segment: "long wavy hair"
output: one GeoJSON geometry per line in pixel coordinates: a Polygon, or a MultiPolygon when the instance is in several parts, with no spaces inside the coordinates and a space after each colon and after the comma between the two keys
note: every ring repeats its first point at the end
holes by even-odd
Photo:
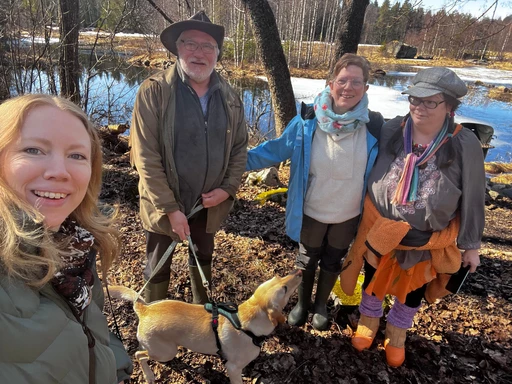
{"type": "MultiPolygon", "coordinates": [[[[91,140],[91,178],[84,198],[77,208],[70,214],[70,218],[75,220],[95,237],[94,247],[100,255],[103,280],[106,280],[107,272],[120,250],[120,234],[112,225],[116,212],[108,216],[102,213],[98,206],[98,200],[101,187],[102,171],[102,154],[101,143],[96,130],[84,112],[75,104],[64,98],[40,94],[32,94],[13,98],[0,105],[0,162],[5,152],[6,147],[18,138],[26,118],[30,111],[42,106],[51,106],[67,112],[76,117],[82,122],[91,140]]],[[[8,186],[2,170],[0,176],[0,232],[2,236],[0,243],[0,272],[35,288],[40,288],[50,280],[58,270],[61,264],[60,249],[63,245],[54,243],[51,232],[43,225],[44,218],[37,210],[18,196],[12,188],[8,186]]]]}

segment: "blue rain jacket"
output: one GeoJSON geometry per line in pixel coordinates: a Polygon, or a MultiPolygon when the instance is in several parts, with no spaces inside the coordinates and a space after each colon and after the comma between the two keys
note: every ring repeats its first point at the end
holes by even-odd
{"type": "MultiPolygon", "coordinates": [[[[299,242],[302,225],[304,204],[307,190],[311,156],[312,139],[317,126],[317,122],[312,105],[302,104],[301,113],[291,120],[280,137],[263,143],[248,151],[248,158],[246,166],[247,171],[269,167],[275,164],[291,159],[291,164],[286,211],[286,233],[292,240],[299,242]]],[[[367,125],[367,164],[364,179],[364,186],[361,192],[361,211],[366,191],[368,176],[375,162],[378,152],[378,140],[380,136],[380,130],[385,121],[380,113],[370,111],[370,121],[367,125]]]]}

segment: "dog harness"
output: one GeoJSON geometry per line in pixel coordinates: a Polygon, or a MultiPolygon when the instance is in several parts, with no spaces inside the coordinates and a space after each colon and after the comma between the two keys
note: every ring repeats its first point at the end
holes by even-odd
{"type": "Polygon", "coordinates": [[[238,308],[237,304],[231,302],[221,303],[211,302],[213,303],[207,303],[203,306],[207,312],[212,313],[212,328],[214,332],[216,343],[218,349],[217,353],[225,362],[226,359],[222,352],[222,348],[218,332],[219,319],[219,314],[228,319],[235,329],[240,331],[250,337],[254,345],[260,348],[266,337],[265,335],[257,336],[251,331],[242,329],[238,314],[238,308]]]}

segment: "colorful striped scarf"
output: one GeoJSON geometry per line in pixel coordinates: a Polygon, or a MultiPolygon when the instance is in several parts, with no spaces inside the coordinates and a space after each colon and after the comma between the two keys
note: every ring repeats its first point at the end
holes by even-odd
{"type": "Polygon", "coordinates": [[[404,132],[404,136],[405,164],[397,188],[393,197],[391,203],[395,205],[406,205],[417,200],[417,195],[419,180],[419,168],[435,155],[441,146],[449,140],[449,139],[460,131],[461,126],[457,125],[456,129],[453,133],[448,131],[450,120],[447,116],[442,128],[433,141],[429,143],[425,150],[420,156],[416,156],[413,152],[412,130],[413,124],[412,119],[409,117],[406,122],[404,132]]]}

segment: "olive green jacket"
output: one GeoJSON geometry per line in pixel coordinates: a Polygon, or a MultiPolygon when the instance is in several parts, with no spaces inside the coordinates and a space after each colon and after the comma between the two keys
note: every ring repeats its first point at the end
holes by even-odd
{"type": "MultiPolygon", "coordinates": [[[[167,213],[183,209],[179,196],[179,186],[173,154],[176,83],[179,77],[177,66],[173,66],[150,77],[143,82],[137,94],[133,112],[130,130],[131,164],[137,169],[139,177],[140,214],[144,229],[148,231],[169,236],[176,240],[177,236],[173,233],[167,213]]],[[[208,209],[206,232],[213,233],[217,231],[231,208],[244,171],[247,157],[247,148],[248,136],[245,122],[243,105],[239,97],[231,87],[221,76],[214,72],[212,76],[218,76],[222,98],[224,102],[228,121],[226,135],[222,184],[217,186],[229,193],[230,197],[219,205],[208,209]]]]}
{"type": "MultiPolygon", "coordinates": [[[[81,326],[62,297],[48,283],[39,292],[17,281],[10,280],[0,272],[0,383],[55,384],[89,384],[89,354],[88,341],[81,326]]],[[[84,312],[85,323],[95,337],[95,384],[115,384],[129,378],[133,368],[131,362],[120,341],[109,332],[106,318],[102,312],[104,296],[100,280],[95,272],[95,280],[92,291],[93,299],[84,312]]]]}

